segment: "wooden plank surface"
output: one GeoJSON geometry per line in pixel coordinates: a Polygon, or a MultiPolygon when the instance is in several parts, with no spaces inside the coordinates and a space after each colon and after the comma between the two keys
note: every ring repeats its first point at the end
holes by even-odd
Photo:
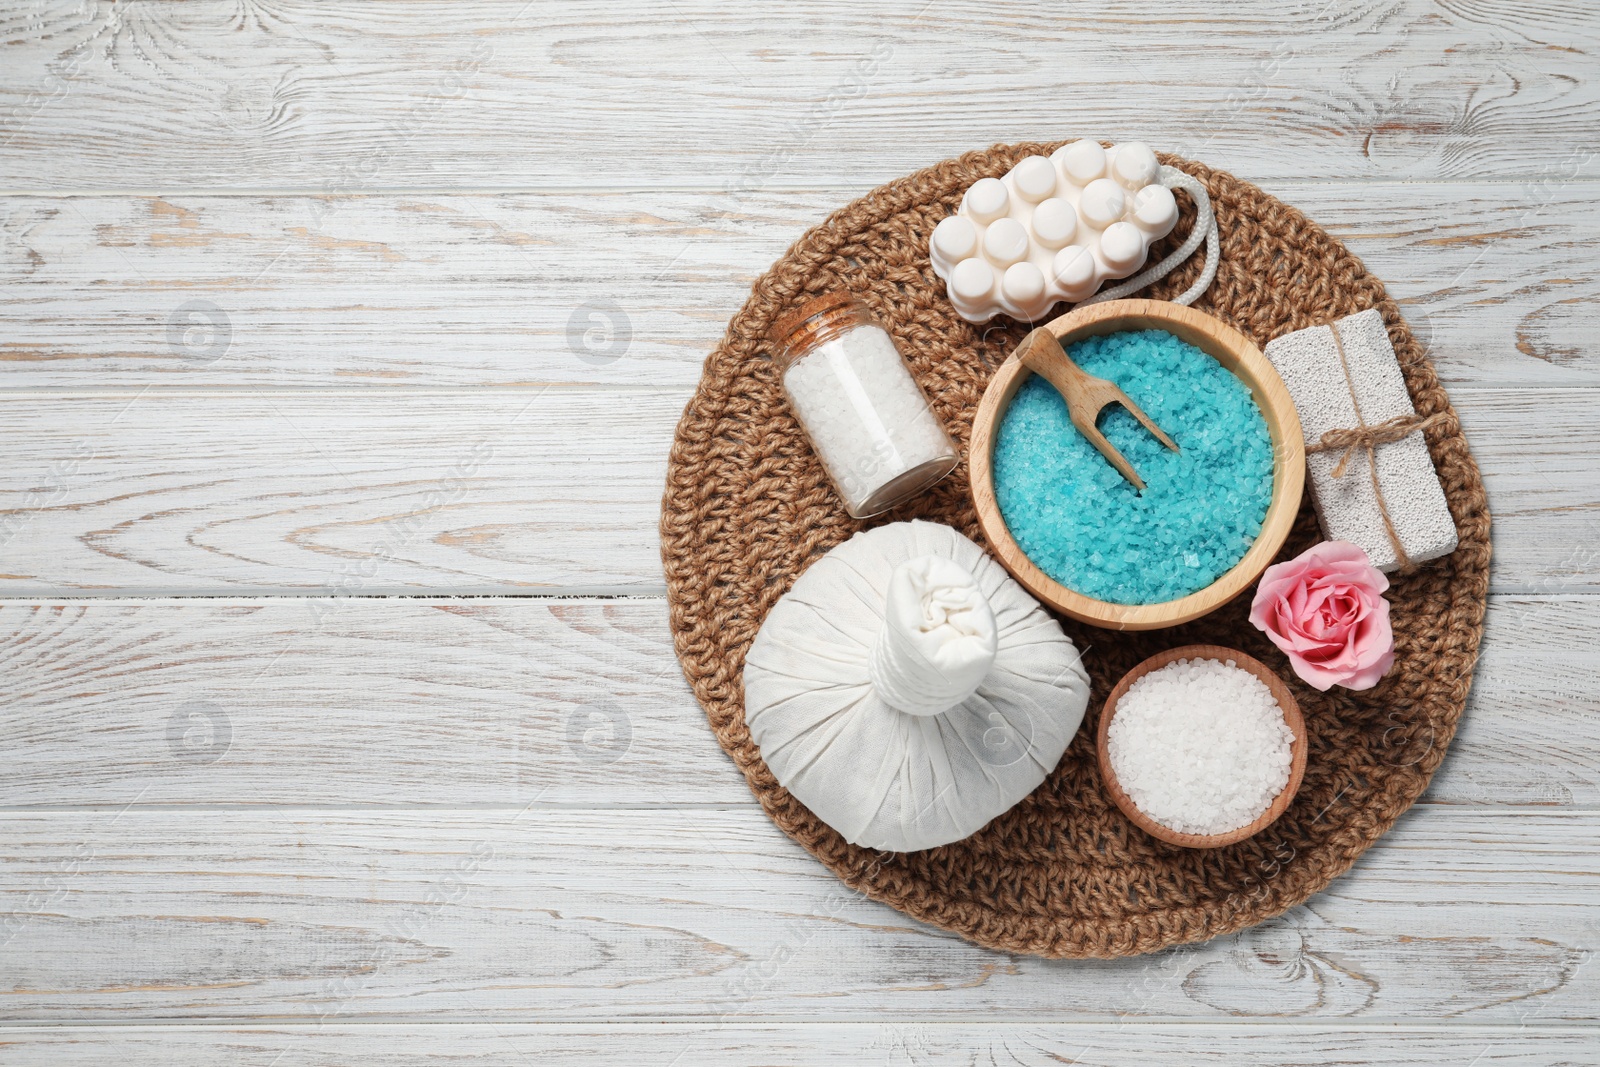
{"type": "Polygon", "coordinates": [[[864,6],[809,0],[779,9],[651,0],[620,13],[577,1],[469,0],[449,5],[39,0],[0,12],[0,441],[0,748],[0,1063],[929,1063],[1600,1063],[1593,956],[1600,927],[1597,783],[1600,476],[1595,352],[1600,12],[1585,4],[1201,2],[1046,9],[1017,0],[864,6]],[[992,141],[1081,136],[1144,140],[1230,170],[1309,212],[1386,280],[1450,386],[1489,487],[1497,550],[1487,640],[1464,725],[1425,802],[1333,888],[1275,922],[1209,945],[1116,963],[1052,963],[985,952],[855,897],[767,822],[710,736],[669,651],[654,532],[667,441],[702,360],[757,274],[827,211],[889,178],[992,141]]]}
{"type": "Polygon", "coordinates": [[[775,11],[701,0],[646,0],[621,19],[579,1],[475,0],[439,6],[383,0],[348,9],[284,0],[263,17],[243,17],[229,0],[95,5],[58,0],[25,7],[0,24],[7,62],[0,85],[0,185],[9,188],[411,188],[599,185],[616,189],[703,183],[737,193],[778,180],[875,183],[980,145],[1043,136],[1141,137],[1261,178],[1522,178],[1597,173],[1595,17],[1581,0],[1532,5],[1440,5],[1414,0],[1349,7],[1324,1],[1165,4],[1156,20],[1147,4],[1121,0],[1081,10],[993,0],[934,6],[923,0],[871,6],[814,2],[775,11]]]}
{"type": "Polygon", "coordinates": [[[1323,1024],[1201,1025],[1044,1024],[1007,1020],[985,1026],[903,1018],[893,1022],[816,1024],[771,1023],[558,1025],[470,1024],[205,1027],[75,1026],[0,1029],[0,1047],[11,1067],[97,1067],[113,1061],[126,1067],[167,1067],[176,1062],[202,1067],[337,1067],[353,1064],[447,1067],[514,1062],[599,1067],[682,1064],[686,1067],[871,1063],[899,1067],[1048,1067],[1149,1067],[1150,1063],[1267,1067],[1327,1067],[1331,1064],[1382,1064],[1391,1067],[1429,1067],[1470,1062],[1478,1067],[1538,1067],[1600,1064],[1600,1052],[1591,1029],[1541,1026],[1534,1044],[1525,1028],[1508,1026],[1340,1028],[1323,1024]]]}
{"type": "Polygon", "coordinates": [[[1414,809],[1355,869],[1306,906],[1238,935],[1145,958],[1095,962],[1052,961],[992,953],[856,896],[754,809],[341,812],[277,811],[12,812],[0,816],[0,908],[8,913],[0,1017],[16,1022],[149,1021],[166,1019],[548,1021],[778,1018],[835,1022],[933,1014],[948,1022],[1173,1020],[1272,1017],[1516,1024],[1533,1013],[1544,1023],[1590,1020],[1600,989],[1600,971],[1589,965],[1600,929],[1600,825],[1591,815],[1414,809]]]}
{"type": "MultiPolygon", "coordinates": [[[[29,394],[0,398],[0,436],[11,442],[9,479],[0,489],[0,595],[34,598],[68,593],[169,595],[292,592],[320,596],[410,593],[659,593],[663,590],[656,530],[670,438],[688,392],[646,388],[624,393],[546,388],[458,393],[338,391],[182,393],[164,389],[109,396],[29,394]]],[[[1593,417],[1598,390],[1459,388],[1452,393],[1488,489],[1496,542],[1494,589],[1548,594],[1600,588],[1595,546],[1600,524],[1600,426],[1593,417]]]]}
{"type": "Polygon", "coordinates": [[[0,500],[12,533],[0,556],[0,593],[16,596],[59,584],[87,592],[191,593],[309,591],[320,597],[438,591],[458,593],[662,591],[657,529],[670,438],[686,397],[645,390],[625,395],[549,389],[515,393],[355,397],[322,393],[141,394],[114,398],[25,396],[0,401],[0,434],[14,442],[12,475],[0,500]]]}
{"type": "MultiPolygon", "coordinates": [[[[707,191],[389,196],[77,196],[8,198],[0,224],[0,269],[16,281],[0,294],[0,389],[136,389],[152,385],[256,387],[352,385],[443,387],[589,383],[693,387],[701,364],[756,277],[807,228],[866,189],[840,187],[816,191],[759,191],[730,211],[707,191]]],[[[1268,183],[1266,188],[1347,242],[1401,303],[1448,385],[1600,385],[1600,362],[1584,343],[1585,311],[1600,294],[1600,206],[1585,183],[1528,186],[1504,183],[1268,183]]]]}
{"type": "MultiPolygon", "coordinates": [[[[0,808],[140,805],[442,807],[540,805],[629,807],[755,804],[742,778],[717,745],[672,656],[664,601],[389,599],[356,597],[329,606],[294,598],[0,603],[0,673],[12,680],[0,723],[8,748],[0,808]]],[[[1600,694],[1594,687],[1600,597],[1493,598],[1484,651],[1462,727],[1424,802],[1451,805],[1600,809],[1600,694]]]]}

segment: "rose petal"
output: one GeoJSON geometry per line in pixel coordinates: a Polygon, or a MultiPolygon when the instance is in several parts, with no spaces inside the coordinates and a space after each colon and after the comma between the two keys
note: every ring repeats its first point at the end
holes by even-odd
{"type": "Polygon", "coordinates": [[[1351,673],[1338,683],[1352,690],[1363,690],[1373,688],[1389,670],[1395,659],[1395,652],[1391,647],[1373,664],[1351,673]]]}
{"type": "Polygon", "coordinates": [[[1357,689],[1371,688],[1388,670],[1395,659],[1388,603],[1381,595],[1390,585],[1359,547],[1347,542],[1321,542],[1291,561],[1269,567],[1259,581],[1249,618],[1285,654],[1296,673],[1311,686],[1323,691],[1338,683],[1357,689]]]}
{"type": "Polygon", "coordinates": [[[1320,649],[1336,647],[1343,642],[1327,642],[1308,632],[1294,620],[1290,620],[1275,631],[1268,631],[1276,634],[1286,651],[1295,651],[1308,652],[1320,649]]]}
{"type": "Polygon", "coordinates": [[[1314,545],[1299,556],[1294,562],[1319,566],[1324,568],[1344,563],[1351,563],[1372,569],[1370,559],[1360,547],[1348,541],[1324,541],[1314,545]]]}
{"type": "Polygon", "coordinates": [[[1342,676],[1337,672],[1327,670],[1300,657],[1291,655],[1289,661],[1296,674],[1307,684],[1320,691],[1325,692],[1335,684],[1339,684],[1342,676]]]}

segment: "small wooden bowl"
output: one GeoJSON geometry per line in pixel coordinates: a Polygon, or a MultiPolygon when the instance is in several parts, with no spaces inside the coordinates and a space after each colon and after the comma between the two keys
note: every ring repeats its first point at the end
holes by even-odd
{"type": "Polygon", "coordinates": [[[1016,392],[1032,373],[1013,357],[1005,362],[988,385],[974,419],[969,452],[969,478],[978,521],[996,556],[1011,574],[1038,599],[1069,617],[1101,627],[1128,630],[1158,629],[1191,621],[1220,607],[1253,583],[1271,562],[1290,532],[1301,502],[1305,476],[1304,440],[1298,415],[1284,383],[1270,363],[1248,337],[1212,316],[1169,302],[1138,299],[1110,301],[1082,307],[1046,325],[1064,346],[1090,336],[1130,330],[1166,330],[1209,354],[1248,386],[1267,424],[1273,442],[1274,460],[1273,494],[1261,531],[1243,558],[1208,587],[1173,601],[1139,605],[1114,604],[1081,594],[1051,579],[1016,545],[1001,514],[993,486],[993,447],[1003,417],[1016,392]]]}
{"type": "Polygon", "coordinates": [[[1256,659],[1225,647],[1212,645],[1189,645],[1163,652],[1146,659],[1124,675],[1110,694],[1101,710],[1097,731],[1098,766],[1106,792],[1127,818],[1145,832],[1166,843],[1189,848],[1211,848],[1232,844],[1254,835],[1274,822],[1288,807],[1301,785],[1307,761],[1307,737],[1303,716],[1288,686],[1278,675],[1256,659]],[[1180,659],[1230,660],[1264,682],[1281,708],[1287,725],[1292,732],[1290,776],[1286,786],[1266,811],[1254,821],[1233,831],[1212,835],[1182,833],[1164,826],[1142,812],[1120,786],[1111,763],[1108,742],[1108,731],[1118,703],[1135,681],[1147,674],[1180,659]]]}

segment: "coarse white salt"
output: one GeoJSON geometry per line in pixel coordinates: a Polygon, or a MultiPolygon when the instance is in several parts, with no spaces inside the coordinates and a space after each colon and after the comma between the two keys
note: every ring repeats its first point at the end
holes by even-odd
{"type": "Polygon", "coordinates": [[[899,479],[925,472],[917,486],[935,481],[957,464],[956,452],[888,334],[878,326],[864,324],[816,345],[789,365],[783,380],[790,403],[804,425],[816,451],[852,515],[863,517],[882,509],[878,498],[899,479]]]}
{"type": "Polygon", "coordinates": [[[1289,783],[1293,735],[1268,685],[1232,660],[1182,659],[1153,671],[1136,680],[1118,702],[1106,734],[1111,766],[1121,787],[1141,812],[1172,831],[1215,836],[1246,826],[1262,815],[1289,783]]]}

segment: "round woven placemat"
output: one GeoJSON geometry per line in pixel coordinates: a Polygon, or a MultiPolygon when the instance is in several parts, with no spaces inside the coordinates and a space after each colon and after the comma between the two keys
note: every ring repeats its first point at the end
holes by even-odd
{"type": "MultiPolygon", "coordinates": [[[[892,333],[963,453],[976,407],[991,373],[1027,331],[1005,319],[977,328],[955,315],[927,259],[928,236],[972,182],[1058,145],[1018,144],[970,153],[876,189],[808,232],[761,278],[705,365],[702,379],[675,432],[660,526],[672,631],[682,666],[720,741],[773,821],[855,890],[994,949],[1056,957],[1112,957],[1146,952],[1239,930],[1286,911],[1343,873],[1421,795],[1452,737],[1468,694],[1489,584],[1489,516],[1479,474],[1453,413],[1426,433],[1461,538],[1457,552],[1394,579],[1389,596],[1398,652],[1394,670],[1372,691],[1318,693],[1295,680],[1282,654],[1247,622],[1248,595],[1194,623],[1162,631],[1122,634],[1064,621],[1094,682],[1089,717],[1054,772],[1031,796],[966,840],[920,853],[883,854],[849,845],[776,782],[744,725],[743,657],[768,610],[808,565],[863,526],[846,515],[782,397],[764,334],[777,315],[811,295],[844,288],[862,297],[892,333]],[[1303,786],[1284,817],[1252,840],[1199,852],[1163,845],[1130,824],[1101,791],[1093,746],[1095,720],[1109,690],[1127,669],[1159,650],[1190,643],[1226,644],[1259,658],[1290,680],[1306,718],[1312,748],[1303,786]]],[[[1198,304],[1263,344],[1285,333],[1373,307],[1381,309],[1419,414],[1451,412],[1448,396],[1384,287],[1342,245],[1297,211],[1224,172],[1166,155],[1162,159],[1206,182],[1219,220],[1223,251],[1216,280],[1198,304]]],[[[950,524],[981,544],[963,466],[935,489],[871,525],[917,517],[950,524]]],[[[1140,296],[1169,299],[1195,281],[1201,265],[1195,259],[1140,296]]],[[[1282,557],[1296,555],[1319,537],[1308,499],[1282,557]]],[[[1154,263],[1188,231],[1194,208],[1185,202],[1185,220],[1151,255],[1154,263]]]]}

